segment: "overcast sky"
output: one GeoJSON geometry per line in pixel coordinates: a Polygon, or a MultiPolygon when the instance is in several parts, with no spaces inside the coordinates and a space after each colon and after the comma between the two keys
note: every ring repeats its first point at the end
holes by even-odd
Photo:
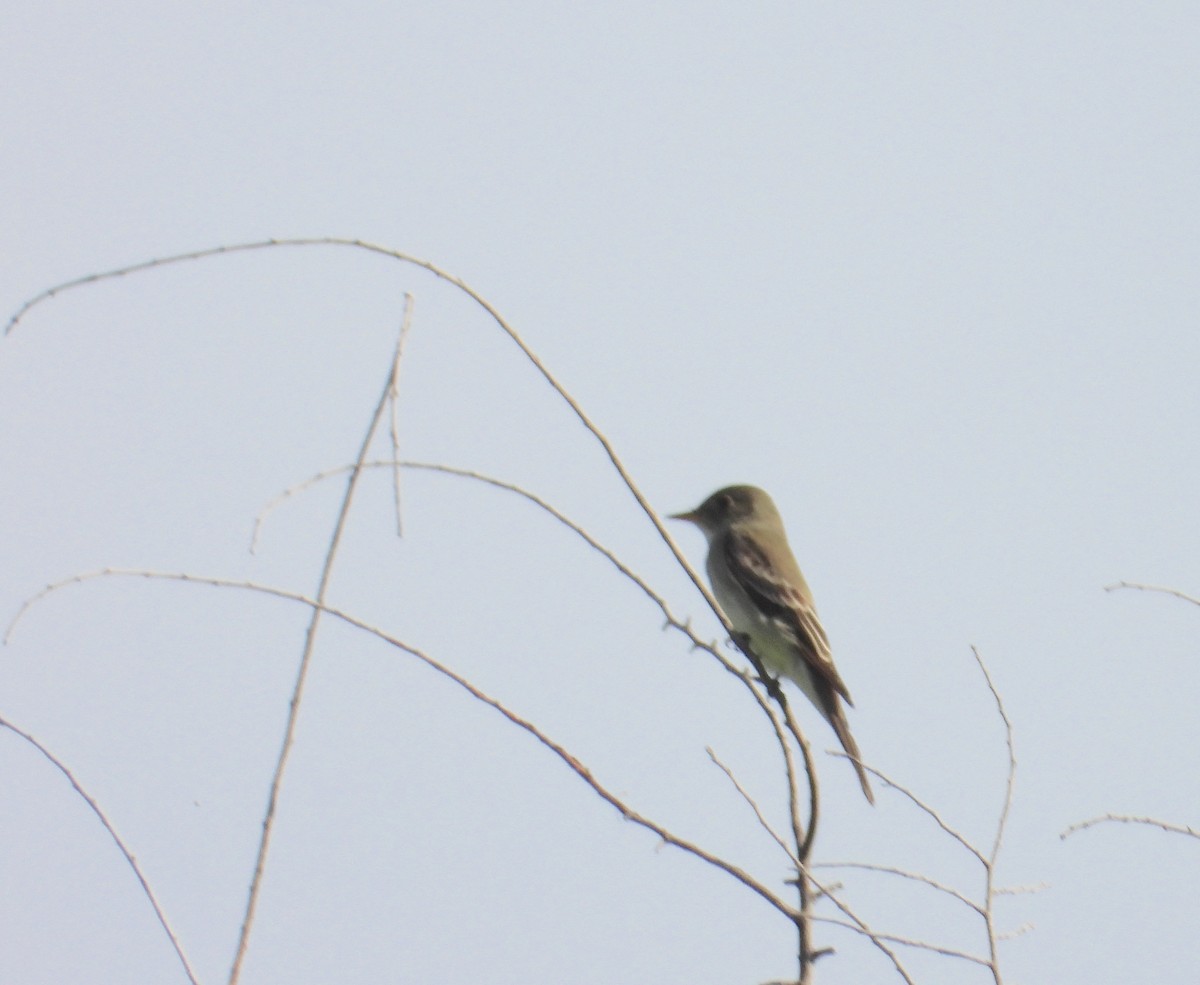
{"type": "MultiPolygon", "coordinates": [[[[1048,888],[1002,901],[1000,928],[1034,927],[1002,949],[1006,982],[1195,981],[1200,845],[1146,828],[1106,826],[1059,840],[1067,825],[1111,810],[1197,824],[1200,609],[1178,599],[1103,588],[1124,578],[1200,593],[1197,448],[1200,284],[1200,16],[1190,4],[463,3],[424,4],[24,4],[3,14],[0,311],[68,279],[175,253],[272,237],[353,236],[427,258],[466,280],[498,307],[605,431],[653,505],[677,513],[731,482],[759,483],[777,499],[855,703],[849,721],[867,760],[917,791],[969,837],[990,846],[1005,782],[1004,732],[970,651],[977,646],[1008,705],[1020,768],[999,882],[1048,888]]],[[[427,273],[360,250],[324,247],[228,255],[87,286],[36,306],[0,348],[0,611],[6,618],[48,582],[107,566],[185,571],[313,592],[343,486],[332,480],[280,505],[249,554],[253,518],[276,494],[315,473],[353,460],[387,374],[406,291],[415,298],[399,403],[403,454],[522,482],[589,527],[713,638],[720,631],[590,437],[477,305],[427,273]]],[[[795,973],[789,925],[744,888],[623,821],[545,750],[412,660],[348,628],[327,623],[318,642],[244,983],[758,983],[795,973]]],[[[593,552],[518,497],[458,478],[413,472],[404,480],[404,539],[396,539],[387,475],[366,476],[331,588],[331,601],[444,661],[543,726],[633,805],[779,886],[788,865],[704,751],[710,745],[780,820],[778,748],[741,690],[593,552]]],[[[188,585],[106,580],[69,588],[35,606],[0,653],[0,715],[38,736],[103,806],[143,866],[204,983],[227,977],[308,613],[288,602],[188,585]]],[[[0,732],[0,981],[22,985],[186,981],[137,881],[85,804],[30,746],[0,732]]],[[[827,726],[805,705],[798,712],[817,749],[826,805],[816,857],[906,867],[980,895],[982,871],[893,791],[866,806],[827,726]]],[[[839,871],[847,899],[879,929],[982,951],[979,924],[937,895],[883,876],[839,871]]],[[[819,927],[821,985],[894,980],[879,953],[852,933],[819,927]]],[[[909,965],[922,982],[983,982],[980,968],[915,954],[909,965]]],[[[703,538],[685,527],[678,539],[699,564],[703,538]]]]}

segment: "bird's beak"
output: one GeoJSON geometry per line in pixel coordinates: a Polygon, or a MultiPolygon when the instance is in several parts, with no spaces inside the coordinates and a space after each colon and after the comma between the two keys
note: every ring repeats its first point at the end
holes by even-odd
{"type": "Polygon", "coordinates": [[[698,524],[697,510],[681,513],[668,515],[669,519],[684,521],[695,524],[698,524]]]}

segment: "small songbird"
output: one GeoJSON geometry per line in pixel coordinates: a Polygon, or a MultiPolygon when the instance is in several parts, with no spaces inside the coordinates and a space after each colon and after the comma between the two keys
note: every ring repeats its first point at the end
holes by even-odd
{"type": "Polygon", "coordinates": [[[858,763],[859,750],[851,734],[840,699],[853,706],[850,695],[833,662],[828,639],[818,617],[809,588],[790,549],[780,514],[768,494],[755,486],[739,485],[717,490],[696,509],[670,518],[692,522],[707,536],[709,549],[706,566],[714,596],[735,630],[735,642],[748,644],[765,668],[796,683],[832,727],[845,751],[850,755],[864,793],[871,804],[875,801],[865,769],[858,763]]]}

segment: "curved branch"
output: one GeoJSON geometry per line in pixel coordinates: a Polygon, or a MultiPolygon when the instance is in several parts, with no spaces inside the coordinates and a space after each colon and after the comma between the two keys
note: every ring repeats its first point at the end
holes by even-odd
{"type": "Polygon", "coordinates": [[[675,558],[730,635],[732,628],[710,591],[672,538],[661,518],[651,506],[617,455],[611,443],[536,354],[490,302],[463,280],[429,261],[403,252],[355,238],[335,237],[298,237],[247,242],[204,249],[153,259],[66,281],[42,291],[21,305],[6,325],[4,335],[9,335],[32,308],[65,292],[88,285],[162,267],[223,255],[275,248],[325,246],[350,248],[384,256],[425,270],[464,293],[486,312],[517,346],[537,371],[568,406],[582,424],[601,446],[616,471],[675,558]]]}
{"type": "Polygon", "coordinates": [[[1075,833],[1105,823],[1120,823],[1141,825],[1155,827],[1167,832],[1179,834],[1200,839],[1200,830],[1190,826],[1177,824],[1146,816],[1107,814],[1073,824],[1064,830],[1060,835],[1060,839],[1065,839],[1075,833]]]}
{"type": "Polygon", "coordinates": [[[132,870],[179,960],[189,981],[194,985],[199,983],[178,939],[136,859],[94,798],[86,792],[68,767],[33,736],[0,716],[0,726],[14,733],[34,748],[64,776],[78,795],[84,800],[106,830],[132,870]]]}
{"type": "MultiPolygon", "coordinates": [[[[694,648],[704,650],[717,659],[724,669],[738,678],[770,721],[780,746],[788,781],[790,817],[796,846],[795,854],[804,861],[810,856],[819,818],[819,793],[811,748],[793,715],[785,696],[778,694],[782,719],[748,673],[731,662],[718,647],[701,639],[686,621],[681,620],[672,612],[664,598],[615,554],[575,521],[541,497],[518,485],[481,472],[437,463],[400,461],[401,467],[435,472],[475,480],[518,495],[547,513],[578,536],[590,547],[609,561],[619,573],[638,587],[660,610],[667,626],[685,634],[694,648]],[[786,738],[790,735],[802,752],[809,789],[809,820],[806,826],[800,814],[798,774],[794,754],[786,738]]],[[[326,479],[348,472],[353,466],[340,466],[314,475],[290,487],[271,500],[259,513],[255,520],[250,550],[256,551],[263,526],[273,511],[290,498],[326,479]]],[[[390,469],[396,467],[396,461],[363,462],[362,469],[390,469]]]]}
{"type": "MultiPolygon", "coordinates": [[[[362,240],[336,237],[314,237],[310,238],[274,239],[210,248],[147,261],[68,281],[46,290],[24,303],[7,323],[6,336],[34,306],[70,289],[155,268],[230,253],[281,247],[335,246],[367,251],[421,268],[466,294],[490,316],[564,402],[601,447],[618,475],[729,636],[735,632],[710,590],[686,558],[618,456],[611,442],[523,339],[492,304],[468,284],[429,261],[362,240]]],[[[236,985],[261,876],[261,864],[269,836],[278,786],[286,762],[320,613],[336,548],[366,451],[395,380],[391,376],[360,452],[326,558],[290,710],[288,727],[275,777],[249,903],[229,985],[236,985]]],[[[817,821],[818,794],[810,750],[786,703],[778,683],[770,680],[755,653],[746,652],[768,691],[782,707],[787,731],[801,747],[808,769],[812,810],[806,836],[800,837],[801,826],[793,795],[793,824],[797,831],[798,856],[803,860],[811,848],[817,821]]],[[[769,716],[783,746],[788,743],[776,715],[769,716]]],[[[743,680],[762,704],[753,683],[731,668],[722,656],[717,658],[743,680]]],[[[805,927],[801,926],[802,975],[805,927]]],[[[790,773],[789,783],[794,792],[797,780],[790,773]]],[[[802,913],[805,909],[802,880],[802,913]]],[[[705,647],[716,654],[716,647],[705,647]]]]}
{"type": "Polygon", "coordinates": [[[972,653],[991,693],[1005,730],[1008,765],[1005,793],[991,853],[986,862],[985,889],[986,908],[983,915],[985,923],[991,961],[990,965],[997,985],[1001,985],[998,948],[999,941],[992,904],[995,893],[995,869],[1012,804],[1015,786],[1016,763],[1013,728],[998,690],[977,648],[972,646],[972,653]]]}
{"type": "Polygon", "coordinates": [[[1191,596],[1176,589],[1168,587],[1124,581],[1108,585],[1103,589],[1108,592],[1124,589],[1128,589],[1170,595],[1198,606],[1200,606],[1200,597],[1191,596]]]}
{"type": "Polygon", "coordinates": [[[142,569],[105,568],[80,574],[54,583],[26,601],[17,618],[22,616],[41,599],[66,587],[101,578],[119,577],[181,582],[254,592],[302,604],[356,628],[418,659],[436,672],[454,683],[475,699],[497,711],[511,723],[524,730],[555,755],[626,819],[654,833],[663,841],[709,863],[732,877],[758,895],[790,920],[796,919],[796,911],[747,872],[709,851],[676,835],[657,822],[636,811],[594,777],[589,769],[571,753],[535,725],[480,689],[464,677],[429,655],[376,627],[344,611],[294,591],[248,581],[195,575],[181,572],[164,572],[142,569]]]}

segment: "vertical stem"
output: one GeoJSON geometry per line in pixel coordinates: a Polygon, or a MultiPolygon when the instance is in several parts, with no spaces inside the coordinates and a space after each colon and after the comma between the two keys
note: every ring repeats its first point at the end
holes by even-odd
{"type": "Polygon", "coordinates": [[[806,874],[800,873],[797,881],[800,906],[796,921],[798,936],[799,977],[797,985],[811,985],[813,978],[812,972],[813,966],[811,931],[811,888],[806,874]]]}
{"type": "Polygon", "coordinates": [[[295,738],[299,713],[335,561],[355,493],[371,443],[383,419],[392,389],[396,365],[394,361],[348,480],[347,486],[323,564],[319,583],[289,707],[284,736],[271,784],[254,869],[235,954],[227,985],[235,985],[239,982],[260,897],[267,857],[269,852],[283,779],[286,772],[295,738]]]}

